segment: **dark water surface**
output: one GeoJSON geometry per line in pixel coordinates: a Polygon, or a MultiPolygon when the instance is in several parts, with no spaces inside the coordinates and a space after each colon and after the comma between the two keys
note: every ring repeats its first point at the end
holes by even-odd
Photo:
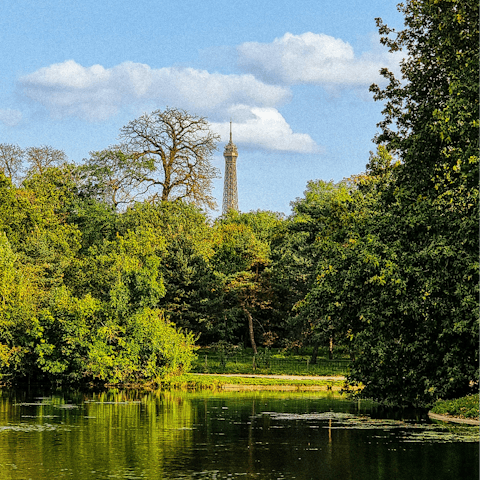
{"type": "Polygon", "coordinates": [[[70,479],[225,479],[231,478],[349,480],[429,480],[477,480],[479,475],[478,427],[454,427],[432,422],[424,414],[389,411],[376,408],[367,402],[352,402],[334,394],[252,392],[246,393],[210,393],[112,391],[97,393],[57,392],[49,395],[31,394],[2,390],[0,394],[0,480],[31,479],[35,480],[70,479]]]}

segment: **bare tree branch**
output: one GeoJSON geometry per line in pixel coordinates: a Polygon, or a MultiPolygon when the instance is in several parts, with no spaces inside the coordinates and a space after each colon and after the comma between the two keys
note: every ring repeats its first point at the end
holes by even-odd
{"type": "Polygon", "coordinates": [[[90,157],[82,168],[85,188],[89,194],[112,205],[115,209],[122,204],[128,205],[140,197],[144,197],[155,180],[148,177],[148,173],[153,170],[152,163],[148,158],[143,158],[135,153],[129,152],[126,146],[112,146],[105,150],[90,153],[90,157]]]}
{"type": "Polygon", "coordinates": [[[37,147],[30,147],[25,150],[26,159],[30,166],[28,173],[29,175],[37,173],[41,175],[47,167],[59,166],[67,161],[66,155],[62,150],[58,150],[48,145],[37,147]]]}
{"type": "Polygon", "coordinates": [[[150,161],[153,169],[148,174],[143,176],[143,183],[151,187],[161,186],[161,190],[152,194],[151,200],[155,201],[159,199],[163,201],[174,200],[182,198],[191,201],[200,206],[215,208],[216,204],[211,194],[212,184],[213,179],[218,178],[218,170],[211,165],[211,157],[219,140],[219,136],[210,131],[208,122],[205,118],[192,115],[183,110],[168,108],[164,111],[157,110],[149,114],[145,114],[131,122],[121,129],[120,137],[129,150],[150,161]]]}
{"type": "Polygon", "coordinates": [[[23,172],[23,163],[25,156],[24,150],[17,145],[9,144],[0,144],[0,172],[3,172],[5,176],[9,177],[14,184],[18,184],[21,180],[23,172]]]}

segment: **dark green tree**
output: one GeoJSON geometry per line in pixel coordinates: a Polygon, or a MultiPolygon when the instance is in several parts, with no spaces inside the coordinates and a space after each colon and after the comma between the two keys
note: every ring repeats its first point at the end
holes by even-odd
{"type": "MultiPolygon", "coordinates": [[[[471,383],[478,381],[478,94],[478,2],[472,0],[434,1],[409,0],[399,7],[405,16],[405,30],[394,32],[378,20],[380,33],[384,35],[383,42],[393,50],[405,49],[406,57],[401,67],[402,79],[398,80],[387,70],[382,73],[391,80],[387,88],[371,87],[376,99],[385,102],[384,115],[376,140],[401,162],[392,177],[380,190],[378,228],[370,222],[378,265],[386,275],[377,274],[374,296],[365,288],[363,307],[369,300],[368,318],[364,314],[367,308],[358,308],[355,317],[361,323],[353,330],[360,353],[351,372],[351,381],[365,384],[364,394],[388,402],[410,404],[428,404],[439,398],[450,398],[468,393],[471,383]]],[[[381,161],[371,162],[371,175],[381,170],[381,161]]]]}
{"type": "Polygon", "coordinates": [[[346,180],[339,183],[320,181],[309,181],[303,197],[292,202],[293,213],[286,223],[280,239],[273,250],[272,283],[275,293],[275,308],[279,317],[283,317],[285,322],[285,344],[300,347],[308,344],[313,347],[312,363],[315,363],[319,346],[328,344],[332,355],[333,341],[333,330],[327,316],[318,309],[307,310],[303,308],[305,296],[309,293],[315,281],[318,263],[332,253],[331,248],[336,238],[344,235],[342,223],[350,198],[346,180]]]}

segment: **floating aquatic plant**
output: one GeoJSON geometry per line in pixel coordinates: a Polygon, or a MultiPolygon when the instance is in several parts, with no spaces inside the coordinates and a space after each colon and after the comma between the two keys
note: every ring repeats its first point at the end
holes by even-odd
{"type": "Polygon", "coordinates": [[[341,412],[327,412],[300,414],[273,412],[264,412],[252,418],[258,418],[268,415],[273,421],[286,422],[294,421],[315,422],[319,422],[321,428],[338,429],[373,430],[394,431],[398,431],[397,437],[400,442],[479,442],[479,436],[478,428],[469,426],[455,426],[433,423],[417,423],[404,420],[382,419],[375,419],[365,415],[360,416],[341,412]]]}

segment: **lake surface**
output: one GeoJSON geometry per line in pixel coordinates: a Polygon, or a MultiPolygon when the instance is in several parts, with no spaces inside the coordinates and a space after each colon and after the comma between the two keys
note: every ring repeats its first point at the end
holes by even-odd
{"type": "Polygon", "coordinates": [[[60,392],[45,394],[0,390],[0,480],[31,479],[35,480],[70,479],[228,479],[247,478],[263,479],[376,480],[434,480],[448,479],[477,480],[479,475],[478,427],[454,427],[431,421],[423,414],[380,409],[367,402],[351,402],[333,393],[211,392],[163,392],[147,393],[112,390],[98,393],[60,392]]]}

